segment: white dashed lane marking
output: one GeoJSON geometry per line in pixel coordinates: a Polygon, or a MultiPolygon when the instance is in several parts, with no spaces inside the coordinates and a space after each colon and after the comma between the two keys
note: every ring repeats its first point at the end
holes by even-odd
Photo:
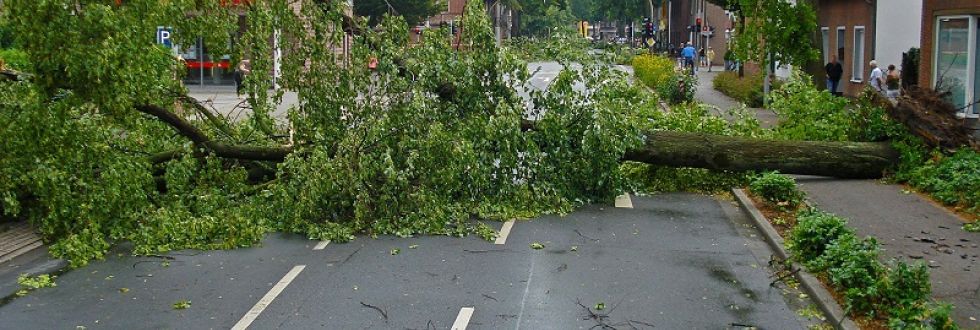
{"type": "Polygon", "coordinates": [[[315,250],[323,250],[330,242],[330,240],[325,240],[320,242],[312,249],[315,250]]]}
{"type": "Polygon", "coordinates": [[[616,197],[615,203],[615,207],[618,208],[633,208],[632,200],[631,199],[629,194],[628,193],[616,197]]]}
{"type": "Polygon", "coordinates": [[[509,220],[503,224],[501,229],[494,243],[497,245],[501,245],[505,244],[508,236],[511,231],[515,221],[513,220],[509,220]]]}
{"type": "Polygon", "coordinates": [[[305,265],[298,265],[294,267],[249,310],[242,318],[242,319],[231,328],[233,330],[243,330],[248,328],[249,326],[273,301],[296,277],[305,267],[305,265]]]}
{"type": "Polygon", "coordinates": [[[453,330],[465,330],[467,327],[474,312],[475,308],[473,307],[462,307],[456,319],[451,328],[453,330]]]}

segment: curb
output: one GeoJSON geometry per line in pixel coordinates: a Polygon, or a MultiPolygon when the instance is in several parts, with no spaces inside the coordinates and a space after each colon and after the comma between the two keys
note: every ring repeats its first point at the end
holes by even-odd
{"type": "Polygon", "coordinates": [[[15,225],[7,231],[0,233],[0,264],[8,262],[16,257],[24,254],[44,245],[41,239],[33,230],[30,226],[25,223],[21,223],[15,225]]]}
{"type": "MultiPolygon", "coordinates": [[[[851,319],[846,317],[844,311],[829,292],[825,289],[818,279],[808,272],[801,270],[795,274],[805,292],[810,295],[828,319],[837,329],[854,330],[860,329],[851,319]]],[[[743,189],[733,188],[732,192],[741,208],[749,217],[765,238],[767,243],[777,256],[784,260],[788,259],[789,255],[784,246],[784,240],[746,194],[743,189]]],[[[792,265],[797,268],[802,269],[795,261],[792,265]]]]}

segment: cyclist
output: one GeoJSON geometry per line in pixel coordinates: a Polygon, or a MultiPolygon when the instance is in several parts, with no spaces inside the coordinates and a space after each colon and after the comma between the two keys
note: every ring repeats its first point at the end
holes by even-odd
{"type": "Polygon", "coordinates": [[[694,75],[695,65],[695,61],[696,51],[689,41],[683,49],[681,54],[684,59],[684,63],[685,69],[690,68],[691,75],[694,75]]]}

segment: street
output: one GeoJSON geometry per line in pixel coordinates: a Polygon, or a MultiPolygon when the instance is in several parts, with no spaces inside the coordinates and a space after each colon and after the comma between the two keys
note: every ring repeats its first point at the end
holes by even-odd
{"type": "Polygon", "coordinates": [[[260,247],[223,251],[181,251],[153,257],[131,257],[124,246],[117,247],[109,259],[59,276],[55,288],[42,289],[0,305],[0,328],[37,329],[75,327],[117,329],[152,328],[211,329],[229,328],[253,316],[249,329],[308,328],[346,329],[350,328],[445,329],[459,322],[458,316],[473,311],[467,323],[472,329],[587,329],[603,324],[618,328],[738,328],[750,326],[777,329],[804,328],[804,324],[795,311],[809,302],[794,291],[770,286],[772,271],[766,267],[770,251],[732,202],[690,193],[631,198],[632,209],[593,204],[565,217],[547,216],[529,221],[516,221],[502,245],[472,237],[358,238],[352,242],[323,244],[294,235],[271,234],[260,247]],[[187,309],[174,309],[175,302],[190,301],[187,309]],[[531,249],[532,242],[543,244],[542,250],[531,249]]]}

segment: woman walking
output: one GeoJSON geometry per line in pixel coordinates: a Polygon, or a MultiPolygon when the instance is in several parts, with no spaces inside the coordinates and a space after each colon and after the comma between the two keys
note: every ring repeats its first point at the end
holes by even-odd
{"type": "Polygon", "coordinates": [[[886,96],[891,100],[895,100],[899,96],[900,92],[900,82],[901,80],[899,71],[896,69],[895,65],[889,65],[887,75],[885,81],[886,89],[886,96]]]}

